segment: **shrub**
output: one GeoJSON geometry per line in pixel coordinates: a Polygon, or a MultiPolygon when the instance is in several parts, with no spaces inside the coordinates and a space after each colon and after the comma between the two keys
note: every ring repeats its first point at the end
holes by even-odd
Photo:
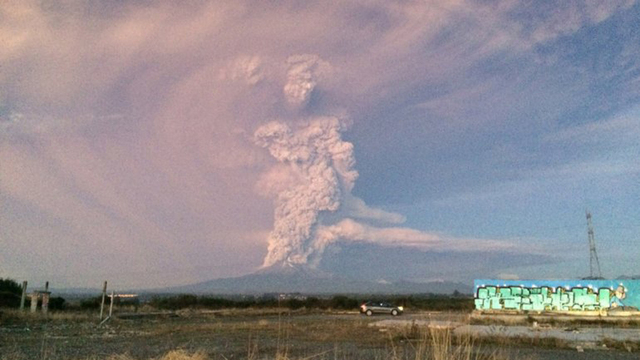
{"type": "Polygon", "coordinates": [[[95,297],[84,299],[80,301],[80,308],[84,310],[94,309],[98,309],[100,307],[102,300],[102,296],[98,296],[96,297],[95,297]]]}
{"type": "Polygon", "coordinates": [[[66,307],[66,301],[64,298],[60,297],[51,297],[49,300],[49,309],[54,310],[64,310],[66,307]]]}
{"type": "Polygon", "coordinates": [[[22,293],[22,286],[15,281],[11,279],[4,279],[0,278],[0,307],[19,307],[22,293]]]}
{"type": "Polygon", "coordinates": [[[334,296],[330,301],[330,307],[334,309],[339,309],[344,310],[358,308],[359,304],[360,305],[358,300],[344,296],[339,295],[341,296],[334,296]]]}

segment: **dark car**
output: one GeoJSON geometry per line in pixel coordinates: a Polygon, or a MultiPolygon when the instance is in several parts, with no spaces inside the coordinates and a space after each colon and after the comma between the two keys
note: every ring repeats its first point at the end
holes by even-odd
{"type": "Polygon", "coordinates": [[[360,312],[369,316],[379,313],[380,314],[390,314],[394,316],[399,315],[403,313],[403,306],[396,306],[392,304],[385,302],[372,301],[368,301],[363,303],[360,307],[360,312]]]}

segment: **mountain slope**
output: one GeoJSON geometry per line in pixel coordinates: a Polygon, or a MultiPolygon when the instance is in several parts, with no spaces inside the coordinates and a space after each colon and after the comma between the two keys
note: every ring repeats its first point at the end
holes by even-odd
{"type": "Polygon", "coordinates": [[[285,264],[277,264],[273,266],[248,275],[238,277],[218,279],[187,285],[158,290],[158,292],[205,294],[251,294],[274,293],[289,293],[296,292],[309,294],[366,293],[400,294],[419,293],[449,294],[455,291],[469,294],[473,292],[471,286],[463,284],[450,282],[441,282],[419,283],[406,281],[392,282],[379,282],[371,280],[360,280],[345,278],[308,267],[285,264]]]}

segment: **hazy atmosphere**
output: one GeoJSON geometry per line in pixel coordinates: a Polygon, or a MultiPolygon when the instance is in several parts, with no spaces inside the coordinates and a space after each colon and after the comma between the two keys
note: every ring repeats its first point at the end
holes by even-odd
{"type": "Polygon", "coordinates": [[[639,275],[640,193],[640,3],[633,1],[392,1],[194,1],[0,0],[0,277],[27,281],[37,287],[47,279],[56,287],[99,287],[105,279],[118,288],[155,288],[248,274],[269,266],[300,265],[348,277],[382,281],[458,281],[470,284],[473,278],[576,278],[590,275],[585,209],[591,210],[603,276],[639,275]]]}

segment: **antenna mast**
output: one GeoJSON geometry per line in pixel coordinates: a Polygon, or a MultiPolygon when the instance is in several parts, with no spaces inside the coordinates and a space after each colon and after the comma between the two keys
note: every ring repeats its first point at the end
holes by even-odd
{"type": "Polygon", "coordinates": [[[587,209],[586,214],[588,229],[588,236],[590,255],[590,278],[594,278],[594,261],[597,268],[597,277],[602,278],[600,266],[596,250],[595,244],[595,240],[593,227],[591,219],[592,217],[591,213],[587,209]]]}

